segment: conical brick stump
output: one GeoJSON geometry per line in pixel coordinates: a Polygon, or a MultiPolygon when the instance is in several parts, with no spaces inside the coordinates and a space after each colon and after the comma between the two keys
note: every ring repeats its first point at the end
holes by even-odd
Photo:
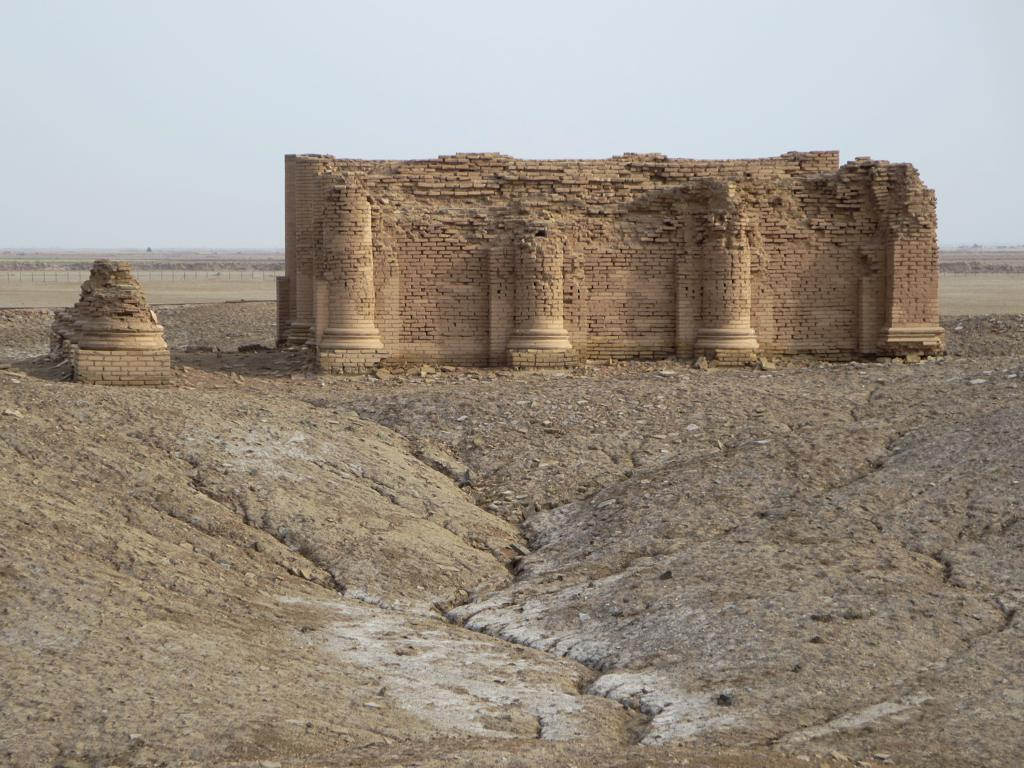
{"type": "Polygon", "coordinates": [[[167,384],[170,377],[170,358],[162,327],[146,300],[141,285],[132,275],[129,264],[98,259],[93,265],[90,276],[83,284],[81,298],[71,310],[61,314],[54,328],[54,351],[63,350],[71,361],[74,380],[85,383],[121,386],[167,384]]]}

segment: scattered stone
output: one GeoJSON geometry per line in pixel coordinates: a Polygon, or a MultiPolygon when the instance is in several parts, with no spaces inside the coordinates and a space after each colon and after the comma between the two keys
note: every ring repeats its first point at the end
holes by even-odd
{"type": "Polygon", "coordinates": [[[716,705],[721,706],[732,706],[734,702],[734,695],[728,692],[724,692],[719,694],[716,698],[716,705]]]}
{"type": "Polygon", "coordinates": [[[427,441],[423,441],[415,447],[414,453],[416,457],[437,471],[446,475],[456,482],[460,487],[471,486],[474,480],[473,475],[468,466],[437,445],[427,441]]]}
{"type": "Polygon", "coordinates": [[[19,419],[23,418],[23,414],[17,410],[8,408],[2,411],[2,415],[19,419]]]}
{"type": "Polygon", "coordinates": [[[374,377],[379,380],[388,380],[393,378],[393,374],[389,370],[385,368],[376,368],[373,373],[374,377]]]}
{"type": "Polygon", "coordinates": [[[971,379],[968,383],[972,385],[976,385],[986,383],[988,379],[980,378],[974,378],[976,379],[971,379]]]}
{"type": "Polygon", "coordinates": [[[288,566],[287,571],[293,575],[308,581],[313,581],[314,573],[310,568],[299,566],[292,566],[288,566]]]}
{"type": "Polygon", "coordinates": [[[709,368],[709,364],[708,359],[704,356],[700,356],[694,363],[693,367],[698,370],[707,371],[709,368]]]}

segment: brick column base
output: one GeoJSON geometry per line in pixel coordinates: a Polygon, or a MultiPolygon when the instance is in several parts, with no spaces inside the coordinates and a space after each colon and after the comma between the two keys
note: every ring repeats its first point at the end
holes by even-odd
{"type": "Polygon", "coordinates": [[[720,329],[702,329],[698,331],[697,340],[695,344],[695,355],[703,356],[719,365],[744,365],[756,363],[759,345],[752,329],[748,328],[737,329],[724,328],[720,329]]]}
{"type": "Polygon", "coordinates": [[[321,372],[332,374],[352,374],[365,373],[371,370],[381,362],[385,356],[382,350],[321,349],[317,352],[317,363],[321,372]]]}
{"type": "Polygon", "coordinates": [[[508,349],[509,366],[517,369],[540,368],[564,368],[573,367],[579,365],[579,358],[574,349],[508,349]]]}
{"type": "Polygon", "coordinates": [[[170,380],[170,357],[168,349],[132,350],[97,350],[76,348],[73,352],[74,379],[83,383],[123,386],[167,385],[170,380]]]}
{"type": "Polygon", "coordinates": [[[908,354],[931,355],[936,355],[944,353],[944,330],[940,325],[916,324],[915,325],[893,326],[883,329],[878,341],[878,349],[880,354],[891,356],[904,356],[908,354]]]}

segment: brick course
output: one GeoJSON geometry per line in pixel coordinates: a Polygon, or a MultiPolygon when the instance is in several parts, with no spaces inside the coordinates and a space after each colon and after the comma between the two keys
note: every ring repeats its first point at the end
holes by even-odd
{"type": "Polygon", "coordinates": [[[127,263],[97,260],[93,265],[88,279],[83,283],[80,299],[72,308],[55,313],[55,320],[52,330],[52,351],[70,361],[74,380],[85,383],[123,386],[134,385],[160,385],[168,383],[170,376],[170,355],[157,317],[147,303],[140,284],[135,280],[127,263]]]}
{"type": "Polygon", "coordinates": [[[722,363],[747,363],[760,354],[810,354],[828,358],[938,352],[943,346],[938,322],[935,198],[912,166],[859,158],[840,167],[837,152],[808,152],[763,159],[707,161],[630,154],[604,160],[520,160],[498,154],[462,154],[421,161],[374,161],[339,159],[322,155],[288,155],[285,161],[286,297],[289,344],[311,344],[326,370],[357,370],[381,360],[487,365],[564,365],[587,359],[707,356],[722,363]]]}

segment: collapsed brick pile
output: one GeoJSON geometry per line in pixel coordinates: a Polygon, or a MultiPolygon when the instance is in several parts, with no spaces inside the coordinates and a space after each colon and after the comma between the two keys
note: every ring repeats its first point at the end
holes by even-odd
{"type": "Polygon", "coordinates": [[[147,302],[141,284],[133,277],[128,263],[97,259],[93,265],[89,278],[84,282],[78,302],[69,309],[56,311],[51,333],[51,352],[70,361],[74,380],[90,383],[116,385],[156,385],[168,383],[170,371],[169,351],[163,336],[163,328],[147,302]]]}

